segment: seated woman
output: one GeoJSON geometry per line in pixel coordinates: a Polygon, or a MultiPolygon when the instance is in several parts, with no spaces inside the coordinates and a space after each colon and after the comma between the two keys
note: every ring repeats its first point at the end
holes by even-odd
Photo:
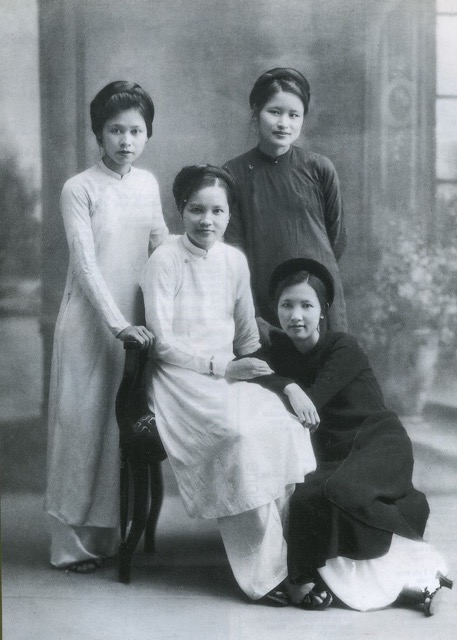
{"type": "Polygon", "coordinates": [[[155,411],[158,429],[175,475],[186,510],[191,517],[217,518],[228,558],[237,582],[249,598],[278,606],[287,604],[286,594],[278,587],[287,575],[287,548],[283,533],[288,501],[296,483],[316,467],[308,432],[274,393],[243,381],[273,373],[268,365],[253,356],[234,360],[234,356],[248,356],[260,347],[246,259],[240,251],[221,242],[229,217],[234,191],[233,179],[222,169],[206,165],[184,167],[174,180],[173,193],[184,224],[185,234],[158,248],[147,263],[142,278],[147,327],[155,336],[147,400],[155,411]]]}
{"type": "Polygon", "coordinates": [[[320,330],[321,322],[333,301],[334,291],[332,276],[324,266],[312,259],[293,259],[281,264],[272,274],[270,291],[283,332],[272,333],[269,363],[282,380],[269,378],[259,382],[279,391],[286,385],[290,403],[302,423],[313,430],[312,441],[318,465],[296,489],[290,504],[289,536],[288,541],[289,589],[293,602],[305,609],[323,609],[332,603],[332,593],[349,607],[363,611],[389,605],[403,592],[422,605],[425,615],[433,615],[440,586],[452,588],[452,582],[445,577],[446,567],[440,555],[422,539],[429,512],[426,497],[412,485],[413,456],[409,437],[396,415],[385,409],[381,391],[365,355],[354,338],[344,333],[324,332],[320,330]]]}

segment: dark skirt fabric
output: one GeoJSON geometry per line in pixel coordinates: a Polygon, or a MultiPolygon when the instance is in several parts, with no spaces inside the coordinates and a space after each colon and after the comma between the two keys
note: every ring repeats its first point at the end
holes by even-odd
{"type": "Polygon", "coordinates": [[[370,559],[382,556],[389,550],[393,533],[412,539],[421,539],[428,518],[429,508],[425,495],[412,486],[413,457],[410,441],[403,427],[395,415],[387,411],[380,415],[371,417],[358,429],[348,456],[319,463],[315,472],[306,476],[304,483],[297,486],[291,501],[288,549],[288,560],[290,577],[297,582],[308,581],[317,568],[324,566],[327,559],[341,556],[356,560],[370,559]]]}

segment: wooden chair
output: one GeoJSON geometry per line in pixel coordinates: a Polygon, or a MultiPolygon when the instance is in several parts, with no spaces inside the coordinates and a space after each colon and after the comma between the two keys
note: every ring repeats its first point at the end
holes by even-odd
{"type": "Polygon", "coordinates": [[[145,397],[144,370],[148,355],[148,350],[141,350],[135,342],[125,342],[125,363],[123,376],[116,400],[116,416],[120,432],[121,469],[120,474],[120,504],[121,538],[118,563],[119,581],[129,584],[131,576],[131,559],[140,539],[144,533],[144,550],[148,553],[155,553],[155,531],[163,497],[163,487],[161,463],[167,456],[157,430],[154,414],[149,411],[145,397]]]}

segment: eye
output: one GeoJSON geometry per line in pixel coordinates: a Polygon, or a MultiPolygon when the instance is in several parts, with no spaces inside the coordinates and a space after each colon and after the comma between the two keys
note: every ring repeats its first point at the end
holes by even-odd
{"type": "Polygon", "coordinates": [[[110,133],[115,134],[121,133],[120,132],[120,131],[119,127],[113,127],[110,129],[110,133]]]}
{"type": "Polygon", "coordinates": [[[290,114],[290,117],[293,118],[299,118],[300,116],[301,115],[297,113],[294,113],[290,114]]]}
{"type": "Polygon", "coordinates": [[[135,128],[131,130],[132,135],[138,135],[142,133],[142,129],[138,128],[135,128]]]}
{"type": "Polygon", "coordinates": [[[279,114],[279,110],[277,109],[269,109],[268,112],[269,113],[273,115],[277,115],[279,114]]]}

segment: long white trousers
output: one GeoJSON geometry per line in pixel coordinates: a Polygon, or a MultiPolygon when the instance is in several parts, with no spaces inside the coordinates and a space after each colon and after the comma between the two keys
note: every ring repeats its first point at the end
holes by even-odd
{"type": "Polygon", "coordinates": [[[222,538],[231,568],[238,584],[248,597],[254,600],[259,599],[284,580],[287,576],[287,545],[283,532],[287,533],[289,502],[296,485],[290,485],[285,488],[285,495],[270,503],[237,515],[219,518],[218,522],[222,538]]]}
{"type": "Polygon", "coordinates": [[[116,528],[74,526],[66,524],[54,517],[50,515],[51,545],[51,564],[56,567],[63,568],[67,565],[76,562],[93,559],[100,559],[114,556],[117,551],[117,546],[119,542],[119,530],[116,528]]]}
{"type": "Polygon", "coordinates": [[[352,560],[342,557],[327,560],[326,565],[319,569],[319,573],[334,594],[350,607],[357,610],[364,611],[384,607],[394,602],[402,592],[414,592],[426,588],[432,589],[438,586],[436,578],[437,572],[447,575],[448,569],[445,561],[439,552],[427,542],[410,540],[394,534],[390,549],[384,556],[369,560],[352,560]]]}

